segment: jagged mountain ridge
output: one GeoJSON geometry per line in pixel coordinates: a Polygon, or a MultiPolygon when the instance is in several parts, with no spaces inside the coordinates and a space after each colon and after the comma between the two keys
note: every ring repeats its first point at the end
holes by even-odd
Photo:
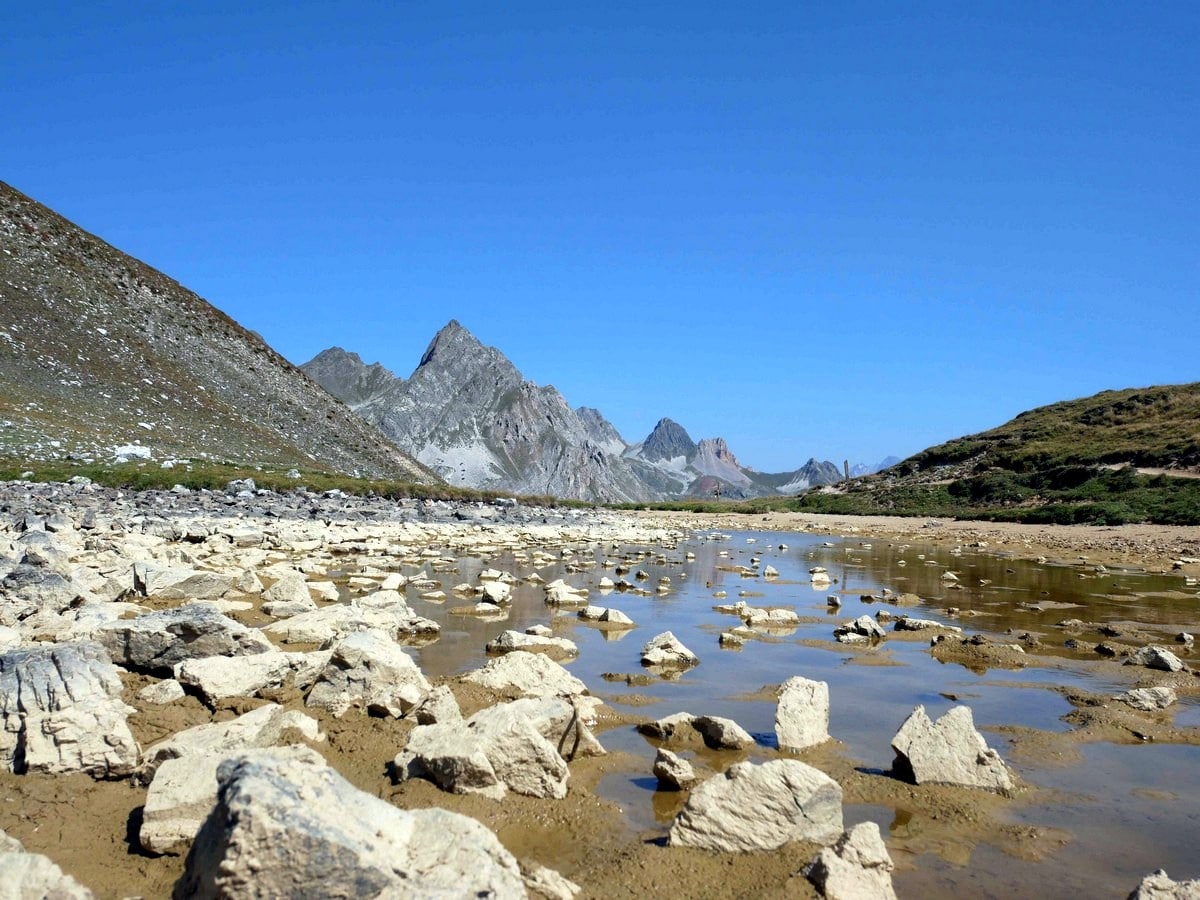
{"type": "MultiPolygon", "coordinates": [[[[526,380],[500,351],[485,346],[455,320],[436,334],[408,380],[393,377],[370,395],[349,404],[352,409],[453,484],[579,499],[614,501],[647,499],[646,488],[611,448],[615,430],[597,414],[580,417],[554,387],[540,387],[526,380]]],[[[300,367],[333,392],[347,393],[346,385],[362,385],[372,377],[357,355],[327,351],[300,367]]]]}
{"type": "Polygon", "coordinates": [[[841,480],[837,466],[812,460],[796,472],[766,474],[741,466],[722,437],[694,442],[684,427],[663,417],[645,440],[631,447],[599,411],[585,406],[572,410],[556,388],[533,385],[498,349],[485,346],[455,320],[437,333],[407,381],[395,376],[378,363],[367,366],[358,355],[337,347],[325,350],[300,368],[452,484],[524,493],[544,493],[566,498],[609,501],[650,500],[719,494],[731,498],[762,496],[841,480]]]}
{"type": "Polygon", "coordinates": [[[434,482],[438,478],[333,399],[257,336],[167,276],[125,254],[0,181],[0,410],[0,456],[29,459],[108,459],[119,446],[139,444],[154,458],[199,457],[241,463],[308,467],[348,474],[434,482]]]}

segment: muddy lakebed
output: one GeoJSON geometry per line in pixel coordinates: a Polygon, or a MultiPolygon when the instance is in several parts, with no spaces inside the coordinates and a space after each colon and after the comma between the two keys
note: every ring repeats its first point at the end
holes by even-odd
{"type": "MultiPolygon", "coordinates": [[[[1125,896],[1145,873],[1164,867],[1175,878],[1200,877],[1200,683],[1164,713],[1120,715],[1117,723],[1068,722],[1082,696],[1097,704],[1144,681],[1148,670],[1098,656],[1094,646],[1128,634],[1131,646],[1150,640],[1191,659],[1174,637],[1200,628],[1200,595],[1181,575],[1098,567],[1077,559],[1025,560],[998,553],[873,539],[778,532],[698,532],[666,546],[611,545],[581,552],[538,574],[589,589],[589,602],[624,610],[638,627],[608,632],[578,618],[576,609],[551,609],[538,585],[517,586],[508,615],[500,621],[469,620],[451,613],[453,598],[439,606],[414,599],[413,606],[444,625],[440,641],[414,652],[426,673],[450,677],[483,664],[482,647],[500,631],[544,624],[579,645],[579,657],[565,665],[613,709],[637,721],[685,711],[734,719],[757,739],[751,759],[776,755],[774,687],[794,674],[829,683],[831,744],[823,753],[843,756],[868,782],[881,779],[876,802],[846,803],[846,822],[877,821],[897,867],[893,878],[899,896],[1125,896]],[[890,788],[891,738],[915,706],[924,705],[933,718],[961,703],[973,709],[976,725],[1021,779],[1019,791],[1003,803],[978,798],[989,810],[968,826],[942,827],[935,797],[928,808],[897,801],[890,788]],[[931,653],[929,632],[894,632],[884,618],[887,638],[867,647],[846,647],[832,639],[835,625],[879,610],[935,620],[1022,650],[997,660],[939,660],[931,653]],[[645,639],[668,629],[700,656],[701,664],[670,679],[644,675],[637,662],[645,639]],[[795,627],[761,628],[737,650],[718,646],[719,634],[740,625],[738,617],[713,609],[742,600],[754,607],[794,609],[802,621],[795,627]],[[595,587],[604,575],[643,586],[651,596],[595,587]],[[810,582],[813,567],[825,568],[831,583],[810,582]],[[1074,618],[1088,627],[1058,626],[1074,618]],[[768,565],[780,574],[762,577],[768,565]]],[[[604,775],[596,794],[617,804],[640,840],[662,838],[682,803],[678,794],[660,792],[650,772],[656,744],[627,725],[599,732],[607,749],[624,752],[643,764],[604,775]]],[[[435,575],[448,591],[488,567],[519,573],[521,565],[504,557],[462,560],[452,573],[435,575]]],[[[695,750],[698,765],[716,772],[748,754],[695,750]]],[[[799,754],[820,767],[819,754],[799,754]]],[[[713,892],[738,892],[732,883],[713,892]]]]}
{"type": "MultiPolygon", "coordinates": [[[[139,593],[128,569],[131,558],[219,574],[237,583],[220,598],[227,615],[298,658],[317,655],[317,644],[289,643],[271,629],[288,620],[267,589],[299,571],[318,608],[371,602],[399,584],[400,607],[441,627],[436,637],[400,639],[431,684],[448,686],[466,716],[517,697],[463,679],[489,662],[486,644],[505,632],[541,627],[577,645],[578,655],[561,662],[602,703],[592,729],[607,754],[572,759],[564,799],[448,793],[423,778],[397,779],[393,761],[416,727],[411,716],[313,708],[303,688],[286,679],[214,700],[193,689],[166,702],[147,699],[164,673],[121,671],[130,726],[145,760],[156,743],[200,724],[228,722],[270,703],[314,717],[323,734],[304,741],[354,787],[404,810],[437,807],[476,818],[518,859],[558,871],[589,897],[816,896],[800,871],[820,847],[799,842],[768,851],[733,853],[667,845],[667,833],[688,800],[688,791],[663,791],[652,771],[660,742],[642,735],[637,726],[681,712],[732,719],[753,737],[752,746],[716,751],[698,740],[670,746],[693,766],[700,784],[742,762],[800,759],[841,785],[845,826],[876,822],[893,863],[898,896],[1126,896],[1146,874],[1162,867],[1176,880],[1200,878],[1200,682],[1195,651],[1176,637],[1200,629],[1200,593],[1193,569],[1146,571],[1133,562],[1103,566],[1072,553],[1024,559],[994,546],[879,536],[661,525],[603,512],[473,508],[446,504],[390,504],[312,495],[286,501],[255,495],[151,496],[22,487],[7,534],[11,550],[24,545],[95,593],[52,616],[24,620],[24,647],[102,632],[118,620],[186,604],[139,593]],[[893,775],[892,737],[918,705],[934,719],[963,704],[1014,777],[1011,793],[907,782],[893,775]],[[829,685],[829,740],[803,751],[780,750],[776,735],[777,687],[795,675],[829,685]],[[692,668],[662,672],[641,666],[642,646],[668,630],[700,658],[692,668]],[[1184,663],[1176,673],[1123,664],[1138,647],[1166,647],[1184,663]],[[1163,709],[1138,710],[1114,698],[1135,687],[1168,688],[1177,699],[1163,709]],[[884,638],[858,644],[837,643],[833,629],[863,615],[879,622],[884,638]],[[634,625],[620,629],[579,617],[584,604],[621,610],[634,625]],[[498,611],[479,616],[480,590],[502,573],[508,589],[498,611]],[[791,623],[755,624],[738,605],[794,612],[791,623]],[[549,603],[547,586],[560,579],[587,598],[549,603]],[[944,626],[910,631],[894,627],[905,616],[944,626]],[[50,523],[49,534],[29,544],[24,534],[50,523]]],[[[184,870],[188,845],[160,857],[138,845],[147,788],[138,778],[32,773],[0,775],[0,829],[52,860],[101,897],[169,897],[184,870]]]]}

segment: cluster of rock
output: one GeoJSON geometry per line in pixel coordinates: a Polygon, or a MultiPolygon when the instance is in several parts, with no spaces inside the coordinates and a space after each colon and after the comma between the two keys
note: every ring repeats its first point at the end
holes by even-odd
{"type": "MultiPolygon", "coordinates": [[[[550,870],[523,871],[489,831],[470,819],[436,810],[407,813],[353,788],[325,764],[319,750],[325,740],[319,716],[372,715],[418,721],[393,765],[399,779],[421,774],[449,790],[498,797],[509,790],[550,799],[566,795],[570,759],[605,752],[591,731],[599,701],[549,656],[574,654],[574,645],[544,634],[506,633],[496,643],[497,656],[463,679],[515,698],[463,717],[449,688],[432,685],[403,645],[436,641],[440,628],[411,609],[405,593],[422,591],[433,571],[478,548],[523,554],[531,544],[594,544],[616,538],[659,540],[663,533],[592,519],[578,527],[504,510],[486,534],[431,505],[370,506],[343,496],[265,497],[250,485],[236,483],[226,492],[117,495],[83,481],[70,485],[0,484],[0,765],[15,774],[83,772],[102,779],[129,779],[147,790],[136,841],[146,853],[191,853],[178,891],[187,896],[240,896],[249,891],[286,894],[328,879],[374,892],[403,889],[429,895],[448,890],[523,897],[526,884],[570,897],[569,883],[550,870]],[[145,705],[178,703],[190,695],[211,706],[238,697],[254,707],[231,720],[198,724],[142,749],[130,729],[131,699],[145,705]],[[313,714],[268,702],[282,691],[313,714]],[[334,531],[317,514],[330,507],[331,518],[350,517],[334,531]],[[256,503],[269,515],[246,516],[247,503],[256,503]],[[333,583],[330,572],[347,569],[357,574],[333,583]]],[[[5,837],[0,848],[0,884],[37,884],[23,895],[91,896],[50,863],[5,837]]],[[[477,590],[491,600],[505,602],[509,580],[486,573],[477,590]]]]}

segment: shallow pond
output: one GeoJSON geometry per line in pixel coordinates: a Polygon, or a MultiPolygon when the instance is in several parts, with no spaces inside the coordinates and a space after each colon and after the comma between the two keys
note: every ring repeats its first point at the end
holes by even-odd
{"type": "MultiPolygon", "coordinates": [[[[1007,820],[1066,832],[1040,859],[1017,859],[988,844],[897,856],[896,888],[902,896],[1125,896],[1142,876],[1161,866],[1176,878],[1200,878],[1200,746],[1097,743],[1082,746],[1076,761],[1065,765],[1011,760],[1001,725],[1060,732],[1071,728],[1061,718],[1073,708],[1054,688],[1069,685],[1104,694],[1128,687],[1116,663],[1098,667],[1093,656],[1063,647],[1068,634],[1053,626],[1062,619],[1136,624],[1168,644],[1176,632],[1200,627],[1200,600],[1180,577],[1097,569],[1085,560],[1020,561],[980,549],[961,552],[893,541],[738,531],[727,535],[702,534],[670,546],[581,546],[576,554],[537,571],[547,582],[558,577],[589,590],[591,604],[620,608],[638,625],[626,632],[606,632],[577,618],[576,610],[548,608],[540,585],[518,584],[506,619],[489,621],[452,614],[452,608],[470,603],[451,592],[457,583],[474,583],[485,566],[527,577],[533,568],[507,555],[488,559],[465,558],[432,574],[449,596],[442,604],[426,602],[410,590],[409,604],[444,628],[439,641],[414,652],[430,677],[456,674],[483,664],[485,643],[503,631],[544,623],[579,645],[580,656],[567,667],[616,710],[647,719],[682,711],[732,717],[755,736],[764,759],[774,754],[774,698],[762,689],[797,675],[828,682],[831,696],[830,733],[860,769],[882,771],[891,766],[890,738],[915,706],[922,703],[935,718],[959,702],[972,707],[977,727],[1035,792],[1035,801],[1014,799],[1007,820]],[[1031,632],[1042,636],[1036,664],[1022,669],[976,671],[932,659],[927,636],[887,640],[875,649],[850,649],[831,642],[835,624],[882,609],[942,621],[994,637],[1031,632]],[[737,650],[719,648],[718,635],[741,622],[712,608],[743,599],[753,606],[790,606],[806,621],[798,627],[761,636],[737,650]],[[668,629],[697,654],[702,663],[675,679],[641,684],[603,678],[604,674],[641,674],[640,649],[649,638],[668,629]],[[636,583],[653,592],[663,576],[670,579],[669,592],[659,597],[596,589],[601,577],[619,578],[604,562],[628,560],[630,582],[639,570],[648,576],[636,583]],[[901,610],[859,599],[885,591],[917,594],[923,602],[901,610]],[[779,578],[746,577],[728,569],[753,564],[778,570],[779,578]],[[825,567],[835,583],[812,585],[808,571],[813,565],[825,567]],[[949,606],[975,615],[946,616],[949,606]],[[828,596],[840,598],[841,609],[830,609],[828,596]],[[957,574],[958,582],[942,580],[947,569],[957,574]]],[[[629,726],[603,732],[604,746],[633,754],[643,765],[604,778],[598,792],[620,805],[638,833],[664,833],[676,806],[657,794],[650,771],[655,749],[629,726]]],[[[873,818],[888,838],[903,827],[905,847],[922,847],[910,812],[886,804],[847,806],[847,821],[873,818]]],[[[1200,702],[1185,695],[1174,708],[1177,726],[1200,727],[1200,702]]]]}

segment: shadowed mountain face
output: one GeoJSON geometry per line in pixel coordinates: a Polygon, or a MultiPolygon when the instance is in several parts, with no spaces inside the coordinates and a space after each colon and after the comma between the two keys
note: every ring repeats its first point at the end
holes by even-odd
{"type": "Polygon", "coordinates": [[[452,484],[524,493],[544,493],[566,498],[608,501],[668,499],[689,496],[748,497],[787,492],[794,483],[804,487],[841,479],[833,463],[811,463],[803,470],[770,476],[742,467],[720,437],[695,443],[681,425],[664,417],[645,440],[631,448],[599,411],[585,407],[572,410],[556,389],[529,383],[499,350],[485,346],[454,320],[436,335],[408,380],[398,379],[378,364],[368,366],[355,354],[336,348],[325,351],[300,368],[452,484]]]}
{"type": "Polygon", "coordinates": [[[349,474],[435,482],[435,477],[331,397],[255,335],[167,276],[124,254],[7,185],[0,183],[0,412],[0,456],[31,459],[110,459],[118,446],[140,444],[152,458],[198,457],[242,463],[302,466],[349,474]]]}

